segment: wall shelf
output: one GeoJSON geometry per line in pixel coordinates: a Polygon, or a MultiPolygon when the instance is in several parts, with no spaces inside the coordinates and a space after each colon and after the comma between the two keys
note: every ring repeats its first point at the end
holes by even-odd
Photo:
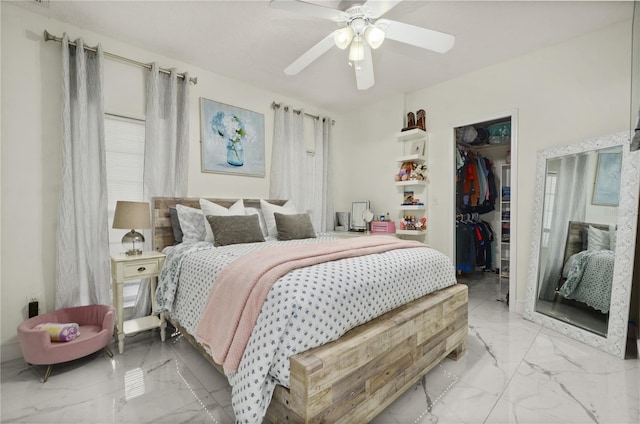
{"type": "Polygon", "coordinates": [[[428,132],[418,128],[402,132],[396,134],[397,141],[402,142],[417,140],[421,139],[426,138],[428,132]]]}
{"type": "Polygon", "coordinates": [[[394,183],[398,186],[408,186],[415,185],[417,186],[424,185],[428,184],[426,180],[409,180],[407,181],[397,181],[394,183]]]}
{"type": "Polygon", "coordinates": [[[410,154],[412,155],[407,155],[396,158],[396,161],[401,163],[406,162],[414,162],[419,163],[421,164],[426,162],[426,158],[424,155],[414,154],[410,154]]]}
{"type": "Polygon", "coordinates": [[[426,210],[426,205],[400,205],[400,209],[403,210],[426,210]]]}

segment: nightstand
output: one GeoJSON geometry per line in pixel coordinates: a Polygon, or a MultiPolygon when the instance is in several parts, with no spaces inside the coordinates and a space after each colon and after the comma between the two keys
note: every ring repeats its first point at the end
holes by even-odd
{"type": "Polygon", "coordinates": [[[166,324],[163,314],[146,316],[125,321],[123,319],[123,282],[147,277],[151,279],[150,291],[152,306],[154,298],[157,280],[167,255],[158,252],[148,251],[139,255],[129,256],[121,254],[111,256],[111,266],[113,297],[113,302],[116,309],[116,327],[119,353],[123,354],[125,335],[155,328],[161,328],[161,340],[165,342],[165,332],[166,324]]]}

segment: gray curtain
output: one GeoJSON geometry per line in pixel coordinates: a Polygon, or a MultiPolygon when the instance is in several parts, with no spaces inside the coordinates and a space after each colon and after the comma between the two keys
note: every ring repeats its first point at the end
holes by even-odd
{"type": "Polygon", "coordinates": [[[305,188],[306,173],[303,167],[306,157],[304,142],[303,112],[294,112],[293,108],[282,106],[274,110],[274,130],[270,176],[270,189],[269,196],[273,199],[287,199],[292,201],[298,213],[304,212],[306,208],[306,197],[308,192],[305,188]]]}
{"type": "Polygon", "coordinates": [[[333,230],[333,208],[331,200],[331,195],[332,191],[331,186],[332,175],[331,160],[332,128],[332,120],[328,117],[315,120],[315,138],[314,171],[313,183],[314,189],[311,210],[312,223],[317,232],[323,232],[333,230]]]}
{"type": "Polygon", "coordinates": [[[57,309],[66,307],[90,304],[111,304],[107,209],[107,195],[104,126],[103,83],[103,54],[101,46],[97,45],[97,52],[85,51],[83,41],[76,39],[76,47],[70,46],[68,36],[64,34],[62,42],[62,94],[63,100],[62,121],[62,170],[61,191],[57,232],[56,298],[55,304],[57,309]]]}
{"type": "Polygon", "coordinates": [[[580,154],[580,155],[561,158],[557,180],[557,185],[551,224],[548,250],[545,268],[541,271],[542,279],[540,283],[539,299],[554,300],[556,286],[561,276],[563,264],[565,246],[569,221],[584,221],[586,209],[586,184],[584,184],[588,155],[580,154]]]}
{"type": "MultiPolygon", "coordinates": [[[[186,72],[184,79],[179,78],[175,69],[169,74],[161,72],[155,62],[148,76],[146,97],[144,191],[145,201],[150,201],[153,196],[185,197],[187,193],[189,120],[189,76],[186,72]]],[[[152,307],[151,302],[149,280],[145,279],[141,283],[136,300],[133,316],[138,317],[148,315],[152,307]]],[[[145,234],[146,243],[145,250],[151,250],[151,234],[145,234]]]]}

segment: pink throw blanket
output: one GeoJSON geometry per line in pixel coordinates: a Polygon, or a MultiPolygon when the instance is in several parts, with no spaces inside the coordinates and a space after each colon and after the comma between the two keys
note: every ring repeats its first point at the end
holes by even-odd
{"type": "Polygon", "coordinates": [[[383,252],[403,248],[428,247],[424,244],[416,241],[401,240],[391,236],[372,236],[368,237],[358,237],[317,244],[284,246],[256,251],[234,260],[220,272],[208,297],[206,306],[196,329],[196,335],[204,345],[210,349],[215,362],[223,365],[225,372],[236,372],[239,365],[256,321],[269,291],[275,282],[291,270],[325,262],[383,252]]]}

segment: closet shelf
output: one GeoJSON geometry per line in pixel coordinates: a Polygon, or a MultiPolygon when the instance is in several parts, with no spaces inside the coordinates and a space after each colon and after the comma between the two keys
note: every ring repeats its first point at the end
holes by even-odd
{"type": "Polygon", "coordinates": [[[402,132],[396,134],[397,141],[402,142],[423,139],[427,137],[427,132],[419,128],[414,129],[402,132]]]}
{"type": "Polygon", "coordinates": [[[426,162],[426,158],[424,155],[414,154],[410,154],[412,155],[407,155],[395,158],[397,162],[409,162],[407,161],[419,163],[421,164],[426,162]]]}

